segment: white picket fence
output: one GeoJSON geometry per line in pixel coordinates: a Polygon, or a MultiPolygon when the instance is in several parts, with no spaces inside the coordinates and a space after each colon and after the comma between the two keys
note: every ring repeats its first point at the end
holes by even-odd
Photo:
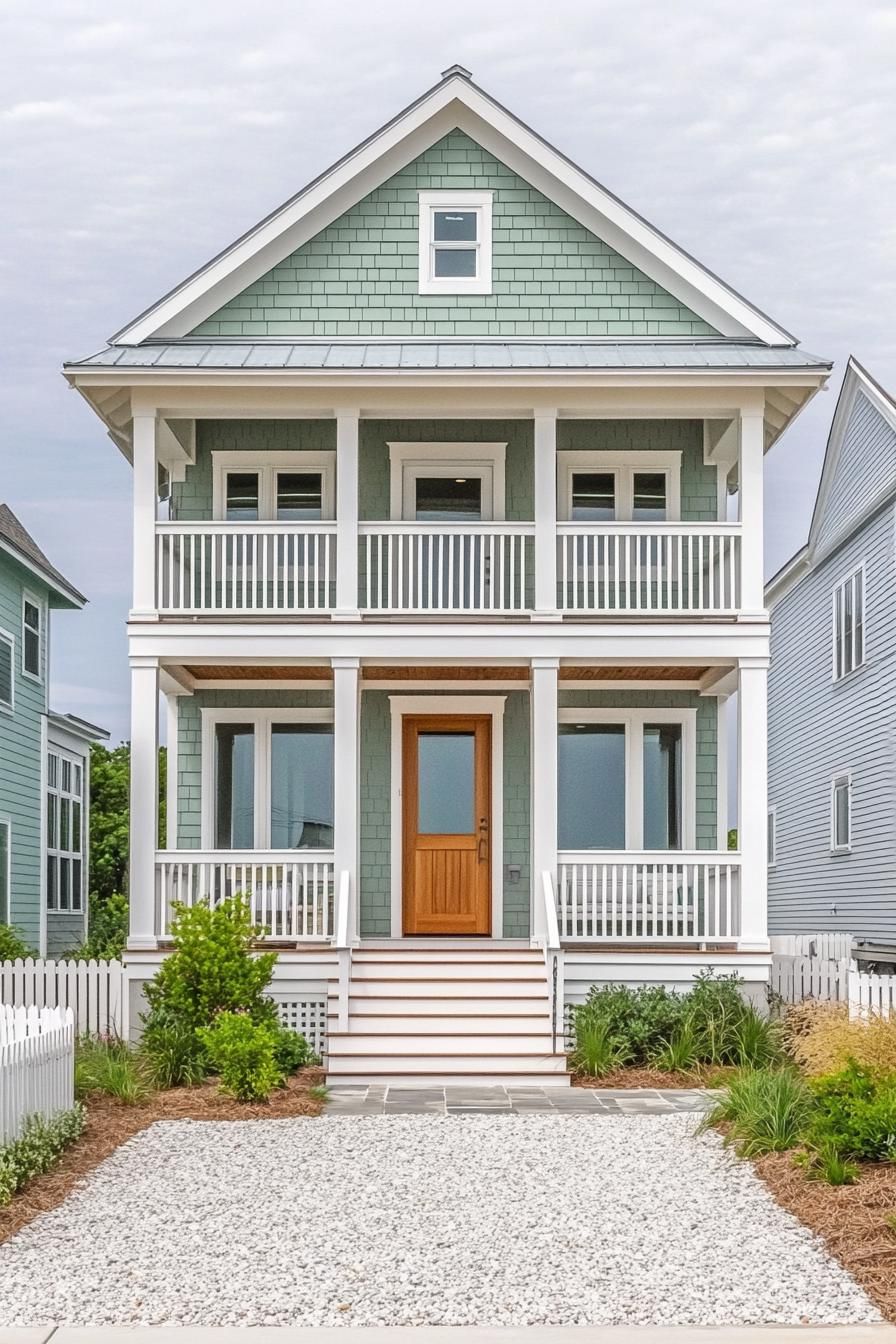
{"type": "Polygon", "coordinates": [[[47,1119],[74,1106],[74,1054],[75,1032],[74,1017],[72,1009],[0,1006],[0,1146],[18,1139],[29,1116],[39,1115],[47,1119]]]}
{"type": "Polygon", "coordinates": [[[851,1017],[860,1018],[875,1015],[885,1017],[896,1016],[896,975],[881,975],[860,970],[855,962],[846,957],[829,957],[801,955],[773,952],[769,989],[784,1003],[798,1003],[809,998],[848,1004],[851,1017]]]}
{"type": "Polygon", "coordinates": [[[848,933],[818,933],[794,935],[774,935],[770,939],[772,953],[788,956],[832,960],[850,959],[852,954],[853,935],[848,933]]]}
{"type": "Polygon", "coordinates": [[[68,1008],[72,1010],[76,1034],[112,1035],[127,1040],[129,1035],[129,998],[126,970],[120,961],[60,961],[27,958],[0,962],[0,1004],[28,1008],[68,1008]]]}

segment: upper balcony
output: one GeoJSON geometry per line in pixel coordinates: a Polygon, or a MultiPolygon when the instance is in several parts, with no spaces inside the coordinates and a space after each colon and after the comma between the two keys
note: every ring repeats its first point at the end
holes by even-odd
{"type": "Polygon", "coordinates": [[[161,511],[153,475],[153,498],[140,500],[140,473],[135,474],[135,614],[165,618],[251,620],[266,618],[546,620],[729,619],[762,612],[760,475],[744,491],[739,439],[710,420],[565,420],[537,414],[526,421],[383,422],[339,415],[328,420],[196,422],[187,457],[170,473],[161,511]],[[727,518],[733,486],[738,492],[738,519],[727,518]],[[143,548],[152,536],[152,562],[143,548]]]}

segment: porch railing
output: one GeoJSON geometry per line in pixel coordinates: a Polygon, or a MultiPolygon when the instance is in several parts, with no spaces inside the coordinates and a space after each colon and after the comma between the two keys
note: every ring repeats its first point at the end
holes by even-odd
{"type": "Polygon", "coordinates": [[[410,612],[417,613],[487,612],[493,614],[520,613],[533,605],[527,577],[534,572],[534,524],[518,523],[442,524],[426,523],[361,523],[361,606],[363,610],[386,613],[410,612]]]}
{"type": "Polygon", "coordinates": [[[636,613],[641,614],[685,613],[697,615],[735,613],[740,605],[740,528],[738,524],[665,524],[647,525],[558,523],[557,549],[558,608],[565,613],[598,614],[636,613]]]}
{"type": "Polygon", "coordinates": [[[222,522],[218,523],[158,523],[156,529],[156,584],[157,608],[161,614],[233,614],[330,611],[335,603],[336,524],[332,522],[294,524],[222,522]]]}
{"type": "Polygon", "coordinates": [[[253,921],[267,938],[291,940],[331,940],[335,931],[334,906],[334,860],[331,851],[212,851],[186,850],[158,852],[156,859],[156,928],[159,938],[169,935],[173,902],[192,906],[204,900],[213,904],[240,893],[248,899],[253,921]]]}
{"type": "Polygon", "coordinates": [[[557,893],[560,938],[565,942],[675,943],[712,942],[737,942],[741,927],[740,857],[732,853],[646,851],[617,853],[564,852],[559,855],[557,893]]]}

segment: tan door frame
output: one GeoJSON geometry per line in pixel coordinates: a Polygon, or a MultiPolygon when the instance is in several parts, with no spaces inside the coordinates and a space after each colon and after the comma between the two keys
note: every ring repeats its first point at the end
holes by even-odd
{"type": "Polygon", "coordinates": [[[506,695],[445,695],[434,693],[425,695],[389,695],[391,718],[391,779],[390,802],[391,828],[390,847],[391,899],[390,936],[394,939],[403,939],[402,894],[403,839],[402,803],[402,720],[404,715],[490,715],[492,720],[491,749],[492,787],[491,870],[492,938],[503,937],[503,723],[506,695]]]}

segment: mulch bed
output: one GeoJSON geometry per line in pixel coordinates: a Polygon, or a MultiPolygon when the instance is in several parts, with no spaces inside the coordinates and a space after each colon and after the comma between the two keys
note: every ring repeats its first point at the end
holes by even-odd
{"type": "Polygon", "coordinates": [[[807,1180],[803,1167],[795,1166],[791,1153],[773,1153],[754,1160],[754,1166],[777,1202],[823,1239],[832,1255],[854,1276],[887,1319],[896,1323],[896,1164],[860,1164],[861,1173],[855,1185],[834,1187],[820,1180],[807,1180]]]}
{"type": "Polygon", "coordinates": [[[648,1067],[629,1066],[617,1069],[599,1077],[572,1075],[571,1086],[592,1089],[672,1089],[676,1090],[722,1086],[731,1070],[718,1067],[708,1068],[702,1071],[685,1073],[665,1071],[648,1067]]]}
{"type": "Polygon", "coordinates": [[[221,1094],[213,1078],[198,1086],[154,1093],[145,1101],[135,1105],[126,1105],[103,1093],[93,1093],[85,1099],[86,1123],[83,1133],[64,1153],[53,1169],[29,1182],[7,1207],[0,1208],[0,1243],[12,1236],[36,1216],[59,1205],[91,1171],[130,1138],[156,1121],[169,1120],[228,1121],[314,1116],[320,1113],[323,1102],[309,1095],[309,1089],[324,1082],[324,1070],[310,1067],[288,1079],[284,1088],[275,1090],[267,1104],[240,1103],[221,1094]]]}

